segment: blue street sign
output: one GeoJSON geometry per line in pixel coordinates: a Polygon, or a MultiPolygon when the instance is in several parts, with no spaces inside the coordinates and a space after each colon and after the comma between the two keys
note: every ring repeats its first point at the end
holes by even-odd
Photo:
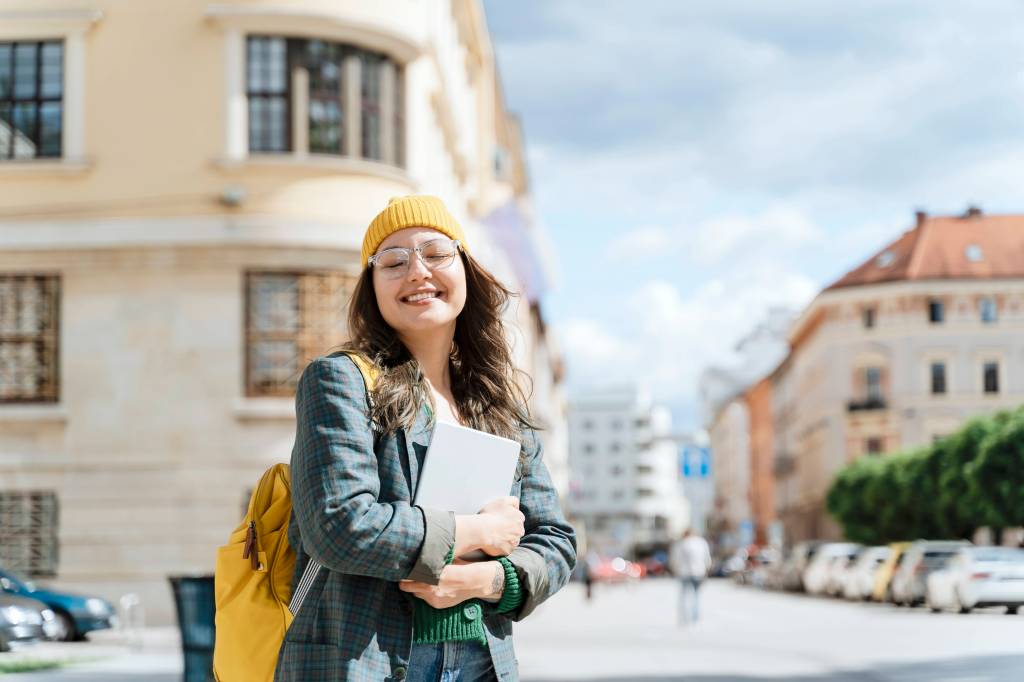
{"type": "Polygon", "coordinates": [[[710,451],[708,447],[684,446],[680,452],[681,467],[684,478],[699,478],[704,479],[708,477],[710,473],[710,451]]]}

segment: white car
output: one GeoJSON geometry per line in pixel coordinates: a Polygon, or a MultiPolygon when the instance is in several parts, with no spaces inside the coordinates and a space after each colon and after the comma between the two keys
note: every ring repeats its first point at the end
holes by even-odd
{"type": "Polygon", "coordinates": [[[1004,547],[967,547],[958,551],[941,570],[935,571],[928,576],[926,590],[926,603],[933,612],[951,609],[967,614],[975,607],[1006,606],[1008,614],[1016,614],[1024,602],[1024,549],[1004,547]]]}
{"type": "Polygon", "coordinates": [[[844,574],[843,595],[846,599],[857,600],[866,600],[870,598],[874,589],[876,573],[881,566],[890,557],[891,549],[887,546],[873,546],[865,549],[858,557],[856,561],[844,574]]]}
{"type": "Polygon", "coordinates": [[[808,594],[818,595],[824,594],[827,588],[833,562],[838,557],[849,557],[856,554],[861,546],[854,543],[828,543],[819,547],[803,574],[803,585],[808,594]]]}
{"type": "Polygon", "coordinates": [[[961,549],[972,546],[966,541],[921,541],[914,542],[908,550],[899,568],[895,573],[891,582],[891,593],[893,602],[898,605],[917,606],[925,601],[926,582],[931,573],[943,568],[950,559],[961,549]]]}
{"type": "Polygon", "coordinates": [[[863,550],[858,548],[857,554],[847,555],[840,555],[834,558],[831,563],[829,568],[825,591],[828,596],[839,597],[843,595],[844,587],[850,572],[863,550]]]}

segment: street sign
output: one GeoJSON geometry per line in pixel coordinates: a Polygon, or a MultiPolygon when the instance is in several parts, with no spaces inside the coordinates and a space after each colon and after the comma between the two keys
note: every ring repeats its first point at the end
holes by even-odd
{"type": "Polygon", "coordinates": [[[683,447],[680,454],[681,466],[683,477],[688,479],[693,478],[697,478],[706,479],[710,474],[710,449],[706,447],[701,447],[689,445],[683,447]]]}

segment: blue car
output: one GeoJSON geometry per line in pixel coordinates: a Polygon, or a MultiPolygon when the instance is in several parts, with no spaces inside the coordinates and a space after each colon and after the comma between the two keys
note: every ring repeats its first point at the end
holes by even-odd
{"type": "Polygon", "coordinates": [[[58,591],[44,589],[4,569],[0,569],[0,589],[5,593],[33,599],[43,603],[53,611],[58,621],[58,626],[53,638],[66,641],[82,640],[87,632],[113,627],[115,619],[114,607],[104,599],[77,595],[58,591]]]}

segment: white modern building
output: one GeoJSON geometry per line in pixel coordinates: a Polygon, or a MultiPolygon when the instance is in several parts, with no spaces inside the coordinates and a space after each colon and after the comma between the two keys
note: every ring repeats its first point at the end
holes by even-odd
{"type": "Polygon", "coordinates": [[[683,493],[679,459],[679,446],[672,432],[671,414],[666,407],[654,405],[646,394],[634,389],[624,388],[591,393],[570,401],[569,416],[570,486],[569,505],[572,515],[585,526],[590,547],[604,554],[642,554],[663,546],[679,535],[689,522],[689,510],[683,493]]]}

